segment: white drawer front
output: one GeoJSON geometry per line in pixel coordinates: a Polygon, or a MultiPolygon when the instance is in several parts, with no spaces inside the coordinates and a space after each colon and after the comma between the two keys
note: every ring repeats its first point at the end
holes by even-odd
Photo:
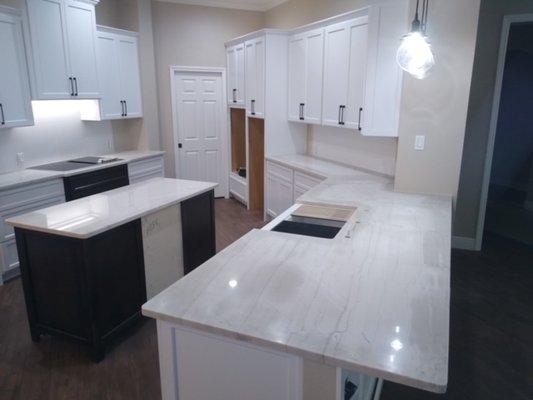
{"type": "Polygon", "coordinates": [[[129,183],[132,184],[158,177],[164,177],[164,174],[162,170],[157,170],[155,171],[148,171],[142,174],[137,174],[129,177],[129,183]]]}
{"type": "Polygon", "coordinates": [[[319,184],[323,179],[296,171],[295,170],[294,177],[294,182],[295,186],[299,186],[303,189],[310,189],[315,186],[319,184]]]}
{"type": "Polygon", "coordinates": [[[130,179],[130,181],[140,176],[160,174],[157,176],[164,176],[164,164],[162,155],[157,157],[151,158],[132,162],[128,164],[128,172],[130,179]]]}
{"type": "Polygon", "coordinates": [[[229,183],[230,185],[230,190],[231,194],[238,198],[239,200],[244,202],[247,203],[248,199],[248,194],[246,182],[230,175],[229,183]]]}
{"type": "Polygon", "coordinates": [[[292,184],[293,178],[293,170],[291,169],[269,161],[267,161],[267,172],[268,174],[272,174],[278,177],[283,179],[292,184]]]}
{"type": "Polygon", "coordinates": [[[19,266],[17,249],[15,239],[7,242],[0,244],[0,273],[4,273],[9,271],[19,266]]]}
{"type": "Polygon", "coordinates": [[[49,199],[64,196],[64,188],[62,178],[58,178],[52,180],[36,183],[34,183],[10,189],[0,191],[0,215],[4,209],[5,210],[23,206],[31,203],[35,203],[49,199]]]}
{"type": "Polygon", "coordinates": [[[65,198],[64,195],[45,199],[38,202],[29,203],[25,203],[21,206],[0,211],[0,242],[6,240],[10,240],[14,238],[14,234],[13,227],[5,223],[6,219],[37,210],[65,202],[65,198]]]}

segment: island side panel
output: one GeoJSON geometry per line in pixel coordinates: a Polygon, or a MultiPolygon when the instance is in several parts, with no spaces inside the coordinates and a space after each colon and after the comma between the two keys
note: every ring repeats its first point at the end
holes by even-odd
{"type": "Polygon", "coordinates": [[[181,209],[183,240],[184,266],[184,273],[187,274],[216,254],[215,227],[214,190],[210,191],[181,202],[181,209]]]}
{"type": "Polygon", "coordinates": [[[145,269],[147,298],[151,298],[184,276],[183,257],[182,228],[181,219],[181,206],[177,204],[151,214],[141,218],[145,269]]]}
{"type": "Polygon", "coordinates": [[[273,350],[212,334],[158,320],[157,324],[162,400],[188,400],[207,399],[228,400],[243,399],[266,400],[303,400],[302,383],[302,357],[273,350]]]}

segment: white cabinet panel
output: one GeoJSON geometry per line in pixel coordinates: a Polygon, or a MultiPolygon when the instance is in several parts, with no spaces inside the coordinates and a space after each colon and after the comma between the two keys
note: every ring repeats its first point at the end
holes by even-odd
{"type": "Polygon", "coordinates": [[[367,28],[367,17],[361,17],[356,19],[332,25],[326,28],[323,109],[323,124],[351,128],[357,128],[359,124],[359,109],[363,106],[364,91],[367,28]]]}
{"type": "Polygon", "coordinates": [[[28,14],[29,16],[33,59],[35,68],[36,88],[38,99],[59,99],[70,98],[73,92],[69,80],[70,75],[67,54],[65,32],[65,21],[63,9],[63,4],[61,0],[27,0],[28,14]]]}
{"type": "Polygon", "coordinates": [[[245,85],[246,105],[247,115],[262,118],[264,117],[265,76],[264,74],[265,66],[265,37],[259,37],[245,42],[245,85]]]}
{"type": "Polygon", "coordinates": [[[121,81],[119,77],[120,72],[119,67],[119,62],[116,49],[117,36],[106,32],[97,32],[97,63],[101,94],[100,105],[100,115],[101,119],[111,119],[122,118],[124,112],[121,91],[121,81]]]}
{"type": "Polygon", "coordinates": [[[117,51],[119,62],[119,75],[121,84],[120,86],[125,109],[125,117],[134,118],[142,117],[142,106],[140,82],[139,59],[137,37],[119,36],[117,44],[117,51]]]}
{"type": "Polygon", "coordinates": [[[366,58],[367,40],[368,26],[366,18],[360,18],[353,21],[349,24],[349,44],[350,42],[349,55],[348,92],[346,106],[343,112],[343,123],[346,128],[358,129],[361,130],[361,118],[364,104],[365,86],[366,58]]]}
{"type": "Polygon", "coordinates": [[[366,76],[366,84],[364,106],[362,118],[362,134],[372,136],[398,136],[398,128],[402,80],[402,71],[395,61],[399,38],[408,31],[408,12],[409,4],[408,0],[397,0],[374,5],[370,7],[366,76]]]}
{"type": "Polygon", "coordinates": [[[157,157],[131,162],[128,165],[128,169],[129,183],[132,184],[150,179],[157,177],[164,177],[164,164],[163,155],[157,157]]]}
{"type": "Polygon", "coordinates": [[[289,120],[296,121],[304,121],[308,123],[321,123],[322,99],[323,50],[324,44],[324,30],[321,28],[291,36],[289,40],[289,98],[288,102],[289,112],[289,120]]]}
{"type": "Polygon", "coordinates": [[[19,265],[16,243],[15,239],[2,243],[0,243],[0,284],[2,281],[1,275],[6,273],[18,267],[19,265]]]}
{"type": "Polygon", "coordinates": [[[268,214],[274,217],[283,212],[293,204],[293,173],[292,169],[267,161],[266,204],[266,210],[268,214]]]}
{"type": "Polygon", "coordinates": [[[228,73],[227,77],[228,81],[227,93],[228,105],[234,105],[243,106],[245,102],[244,92],[245,90],[245,67],[244,44],[237,44],[239,45],[232,46],[227,49],[227,63],[228,73]]]}
{"type": "Polygon", "coordinates": [[[67,0],[65,3],[66,31],[67,49],[69,58],[70,74],[74,80],[75,97],[86,98],[95,98],[99,97],[99,90],[96,61],[95,39],[96,35],[95,10],[93,5],[77,1],[67,0]]]}
{"type": "Polygon", "coordinates": [[[22,21],[20,16],[0,13],[0,53],[2,57],[0,64],[0,129],[5,128],[18,126],[33,125],[33,119],[31,107],[31,101],[28,70],[27,66],[23,36],[22,21]]]}

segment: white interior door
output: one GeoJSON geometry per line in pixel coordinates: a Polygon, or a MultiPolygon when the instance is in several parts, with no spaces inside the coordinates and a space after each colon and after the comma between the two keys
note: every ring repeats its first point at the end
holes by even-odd
{"type": "Polygon", "coordinates": [[[177,166],[177,176],[183,179],[214,182],[220,183],[215,190],[215,197],[221,197],[227,194],[228,178],[228,167],[225,162],[225,141],[222,136],[224,132],[222,115],[223,109],[223,95],[221,74],[213,73],[177,72],[174,80],[175,88],[175,118],[178,136],[176,152],[179,159],[177,166]]]}

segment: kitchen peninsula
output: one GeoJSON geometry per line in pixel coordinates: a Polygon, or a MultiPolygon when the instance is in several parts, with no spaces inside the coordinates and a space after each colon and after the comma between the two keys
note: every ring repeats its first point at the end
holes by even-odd
{"type": "Polygon", "coordinates": [[[214,183],[161,178],[148,180],[10,218],[6,222],[15,228],[15,232],[31,335],[34,341],[38,341],[42,333],[61,335],[91,345],[95,360],[103,358],[106,344],[119,332],[139,319],[141,306],[148,298],[152,297],[215,254],[214,217],[214,183]]]}
{"type": "MultiPolygon", "coordinates": [[[[143,305],[143,314],[157,319],[161,378],[163,398],[186,400],[202,398],[272,400],[338,400],[344,398],[344,383],[348,378],[358,386],[358,400],[378,399],[383,379],[434,392],[445,392],[447,384],[448,362],[451,229],[451,197],[396,193],[391,178],[343,168],[326,170],[327,179],[300,197],[294,205],[261,230],[253,230],[182,279],[143,305]],[[271,230],[302,205],[325,206],[351,210],[351,215],[333,240],[278,232],[271,230]]],[[[322,162],[307,156],[287,156],[276,161],[299,170],[316,173],[322,162]]]]}

